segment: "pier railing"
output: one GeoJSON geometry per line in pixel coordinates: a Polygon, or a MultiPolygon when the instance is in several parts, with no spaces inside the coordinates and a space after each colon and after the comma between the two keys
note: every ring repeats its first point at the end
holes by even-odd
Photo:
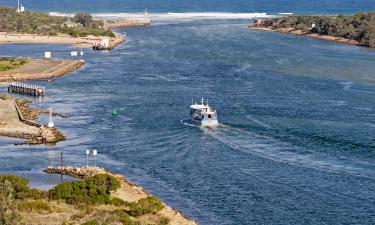
{"type": "Polygon", "coordinates": [[[45,88],[41,86],[25,84],[21,83],[11,83],[8,87],[8,92],[34,96],[44,96],[45,94],[45,88]]]}

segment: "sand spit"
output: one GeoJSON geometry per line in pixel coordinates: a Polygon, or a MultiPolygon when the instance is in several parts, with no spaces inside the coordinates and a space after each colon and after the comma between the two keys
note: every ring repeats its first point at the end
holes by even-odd
{"type": "Polygon", "coordinates": [[[125,20],[117,20],[111,21],[106,24],[107,27],[111,29],[116,28],[137,27],[140,26],[147,26],[151,24],[151,20],[150,19],[138,20],[129,20],[123,19],[125,20]]]}
{"type": "Polygon", "coordinates": [[[0,72],[0,82],[9,81],[31,80],[40,79],[44,79],[62,76],[78,69],[85,63],[84,60],[55,60],[33,59],[29,59],[29,62],[25,64],[18,68],[4,72],[0,72]]]}
{"type": "Polygon", "coordinates": [[[281,28],[275,29],[270,26],[269,27],[265,26],[255,25],[253,26],[249,26],[250,29],[261,30],[277,32],[290,34],[304,36],[308,37],[322,40],[338,42],[343,44],[352,45],[359,45],[358,41],[341,37],[337,37],[328,35],[322,35],[315,33],[308,32],[300,30],[297,30],[293,28],[281,28]]]}
{"type": "MultiPolygon", "coordinates": [[[[119,180],[121,184],[121,188],[120,188],[110,195],[116,197],[128,202],[134,202],[147,197],[151,195],[144,190],[144,189],[133,184],[127,181],[124,176],[118,174],[114,174],[105,170],[104,168],[94,167],[49,167],[43,171],[49,173],[62,174],[71,176],[80,179],[89,177],[98,174],[109,174],[115,177],[119,180]]],[[[174,209],[166,205],[165,204],[165,208],[156,213],[161,215],[170,219],[170,225],[194,225],[198,224],[194,221],[190,220],[174,209]]]]}
{"type": "Polygon", "coordinates": [[[58,129],[54,128],[48,128],[34,121],[41,112],[35,109],[30,108],[27,103],[19,100],[16,100],[12,97],[8,95],[0,95],[0,135],[5,136],[25,139],[29,140],[20,144],[36,144],[51,143],[55,143],[59,141],[66,140],[64,136],[58,129]]]}
{"type": "Polygon", "coordinates": [[[125,38],[117,33],[115,37],[98,37],[94,36],[80,37],[74,37],[67,35],[60,34],[55,36],[40,35],[28,34],[18,34],[4,33],[0,33],[0,43],[20,43],[43,44],[66,44],[71,45],[77,48],[92,48],[96,44],[101,43],[102,40],[107,39],[109,40],[110,45],[113,48],[124,42],[125,42],[125,38]]]}

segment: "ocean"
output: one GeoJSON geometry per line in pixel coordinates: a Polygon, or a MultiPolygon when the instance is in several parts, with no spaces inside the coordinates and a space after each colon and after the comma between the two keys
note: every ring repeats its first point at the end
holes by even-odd
{"type": "MultiPolygon", "coordinates": [[[[372,224],[375,219],[375,73],[375,50],[289,35],[248,29],[249,18],[239,17],[239,13],[266,13],[273,16],[280,13],[309,14],[351,14],[357,11],[374,9],[375,1],[270,1],[266,2],[248,1],[103,1],[48,1],[23,1],[27,8],[48,12],[69,13],[76,11],[87,11],[104,14],[141,12],[146,8],[160,18],[169,12],[183,13],[183,18],[165,16],[151,26],[115,30],[127,36],[128,42],[109,52],[84,51],[85,66],[79,70],[52,82],[34,81],[30,83],[46,86],[47,94],[43,99],[33,99],[36,107],[53,107],[54,111],[69,114],[69,119],[56,118],[55,124],[66,134],[68,140],[52,146],[14,146],[15,139],[0,137],[0,173],[16,173],[31,178],[35,187],[45,187],[58,181],[57,177],[43,177],[40,171],[49,165],[58,165],[60,151],[65,154],[65,164],[80,166],[86,163],[85,149],[98,149],[97,164],[123,175],[200,224],[216,225],[253,224],[372,224]],[[192,98],[198,102],[202,96],[217,109],[220,125],[217,129],[203,129],[186,126],[180,122],[188,116],[192,98]],[[195,16],[200,12],[212,12],[214,18],[204,19],[195,16]],[[115,118],[111,113],[114,108],[119,112],[115,118]]],[[[45,51],[52,51],[54,58],[70,58],[70,46],[57,45],[1,44],[0,54],[7,56],[43,57],[45,51]]],[[[0,1],[0,4],[11,4],[13,1],[0,1]]],[[[47,117],[41,117],[40,122],[47,122],[47,117]]],[[[94,164],[94,159],[90,156],[90,164],[94,164]]]]}

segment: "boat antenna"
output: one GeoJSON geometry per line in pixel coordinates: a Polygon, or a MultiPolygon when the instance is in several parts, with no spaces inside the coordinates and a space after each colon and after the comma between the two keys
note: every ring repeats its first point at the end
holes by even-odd
{"type": "Polygon", "coordinates": [[[204,105],[204,98],[202,96],[201,100],[201,104],[204,105]]]}
{"type": "Polygon", "coordinates": [[[206,100],[207,105],[208,107],[208,97],[206,100]]]}
{"type": "Polygon", "coordinates": [[[192,106],[194,104],[194,100],[192,96],[192,106]]]}

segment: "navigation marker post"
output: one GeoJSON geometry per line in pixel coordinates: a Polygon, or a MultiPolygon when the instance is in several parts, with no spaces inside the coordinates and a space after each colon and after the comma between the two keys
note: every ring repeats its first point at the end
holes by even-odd
{"type": "Polygon", "coordinates": [[[90,151],[90,150],[87,149],[86,152],[86,167],[88,167],[88,159],[90,151]]]}
{"type": "Polygon", "coordinates": [[[96,168],[96,161],[97,151],[95,148],[93,151],[94,161],[95,164],[94,164],[96,168]]]}

